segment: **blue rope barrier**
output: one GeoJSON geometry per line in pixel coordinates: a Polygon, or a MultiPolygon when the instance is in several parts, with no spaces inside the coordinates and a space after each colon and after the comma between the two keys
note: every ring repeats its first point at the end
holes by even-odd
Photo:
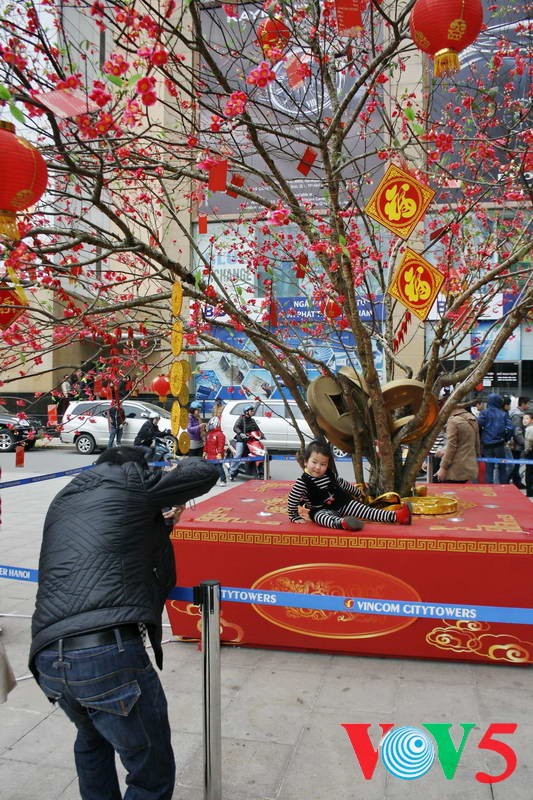
{"type": "Polygon", "coordinates": [[[62,471],[40,475],[14,480],[2,482],[0,484],[0,489],[32,483],[38,482],[65,476],[73,475],[85,470],[90,469],[94,466],[93,464],[89,465],[62,471]]]}
{"type": "MultiPolygon", "coordinates": [[[[433,603],[421,601],[336,596],[272,591],[268,590],[264,591],[230,587],[221,587],[221,599],[229,602],[330,611],[348,613],[440,619],[463,619],[514,624],[533,624],[533,609],[509,607],[467,605],[452,603],[433,603]]],[[[184,587],[177,587],[169,593],[169,598],[191,602],[193,598],[192,588],[184,587]]]]}
{"type": "MultiPolygon", "coordinates": [[[[454,603],[438,603],[421,601],[375,598],[353,597],[285,592],[269,590],[261,591],[250,589],[231,587],[221,587],[221,599],[229,602],[330,611],[335,612],[391,616],[439,619],[454,619],[529,625],[533,625],[533,609],[512,607],[465,605],[454,603]]],[[[38,582],[38,570],[12,566],[0,565],[0,577],[31,582],[38,582]]],[[[193,602],[193,589],[189,587],[177,587],[168,594],[168,599],[193,602]]]]}
{"type": "Polygon", "coordinates": [[[499,464],[499,463],[508,464],[518,464],[533,465],[533,459],[520,459],[496,458],[482,457],[477,459],[479,462],[499,464]]]}

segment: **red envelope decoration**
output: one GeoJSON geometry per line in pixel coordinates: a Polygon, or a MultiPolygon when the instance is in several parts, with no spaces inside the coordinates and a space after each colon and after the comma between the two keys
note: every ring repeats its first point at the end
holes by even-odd
{"type": "Polygon", "coordinates": [[[317,151],[316,151],[310,147],[307,147],[297,167],[298,171],[305,176],[307,176],[318,155],[317,151]]]}
{"type": "Polygon", "coordinates": [[[208,189],[212,191],[226,191],[227,179],[228,164],[227,160],[222,160],[213,164],[209,169],[208,189]]]}

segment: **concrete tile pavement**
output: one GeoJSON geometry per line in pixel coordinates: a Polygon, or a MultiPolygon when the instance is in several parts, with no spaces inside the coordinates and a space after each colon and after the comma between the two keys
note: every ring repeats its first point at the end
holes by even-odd
{"type": "MultiPolygon", "coordinates": [[[[533,800],[533,675],[530,668],[374,658],[227,647],[222,649],[223,800],[474,800],[533,800]],[[372,723],[370,738],[376,745],[379,722],[420,727],[425,722],[451,723],[456,747],[460,741],[459,722],[475,722],[453,781],[445,778],[437,762],[426,776],[412,782],[392,777],[378,761],[372,780],[364,780],[342,723],[372,723]],[[502,773],[503,756],[476,748],[490,723],[517,722],[517,733],[500,738],[516,750],[517,766],[512,776],[499,784],[480,783],[475,777],[477,772],[502,773]]],[[[0,615],[0,622],[3,642],[17,676],[24,678],[0,708],[0,798],[6,800],[72,800],[79,797],[72,753],[75,729],[60,710],[49,704],[32,679],[26,679],[30,628],[36,584],[0,579],[0,615]]],[[[161,677],[167,695],[178,771],[173,800],[203,800],[202,725],[202,655],[195,644],[171,641],[164,645],[165,665],[161,677]]],[[[42,522],[50,500],[70,477],[2,490],[2,526],[0,530],[0,564],[37,568],[42,522]]],[[[30,467],[15,472],[4,469],[3,480],[31,474],[30,467]]]]}

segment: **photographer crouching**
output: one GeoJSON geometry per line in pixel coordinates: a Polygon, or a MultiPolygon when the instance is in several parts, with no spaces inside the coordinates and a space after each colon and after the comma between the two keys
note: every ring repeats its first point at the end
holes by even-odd
{"type": "Polygon", "coordinates": [[[104,451],[92,469],[78,474],[53,500],[46,515],[39,564],[39,583],[33,619],[29,665],[39,685],[51,702],[57,702],[77,728],[74,752],[82,800],[120,800],[121,796],[115,764],[116,751],[127,771],[127,800],[170,800],[174,791],[175,769],[166,699],[158,676],[144,648],[140,625],[147,630],[157,666],[162,669],[162,615],[166,597],[175,584],[175,566],[169,532],[184,503],[207,492],[218,481],[217,467],[200,460],[182,462],[168,472],[149,469],[141,449],[123,446],[104,451]]]}

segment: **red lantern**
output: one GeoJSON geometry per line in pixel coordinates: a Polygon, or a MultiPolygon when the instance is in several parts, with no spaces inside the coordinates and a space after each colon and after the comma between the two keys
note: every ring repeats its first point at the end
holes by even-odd
{"type": "Polygon", "coordinates": [[[262,49],[265,57],[275,60],[279,60],[272,51],[277,51],[281,53],[286,47],[290,39],[291,34],[289,29],[282,20],[275,18],[267,18],[260,21],[257,30],[257,34],[258,42],[262,49]],[[272,54],[276,57],[271,58],[272,54]]]}
{"type": "Polygon", "coordinates": [[[151,385],[151,390],[158,394],[160,402],[165,402],[167,397],[170,390],[170,384],[166,376],[160,375],[154,379],[151,385]]]}
{"type": "Polygon", "coordinates": [[[331,320],[337,318],[342,315],[343,311],[341,305],[332,299],[329,299],[321,305],[320,309],[323,315],[324,316],[331,320]]]}
{"type": "Polygon", "coordinates": [[[410,23],[411,36],[417,48],[434,57],[434,75],[451,74],[459,70],[459,52],[474,42],[481,30],[483,22],[483,12],[481,0],[417,0],[411,12],[410,23]]]}
{"type": "Polygon", "coordinates": [[[0,174],[2,178],[0,182],[0,233],[11,239],[19,239],[20,235],[16,221],[16,212],[28,208],[36,203],[45,191],[48,177],[45,161],[37,149],[24,139],[15,135],[15,127],[11,122],[0,121],[0,174]]]}

